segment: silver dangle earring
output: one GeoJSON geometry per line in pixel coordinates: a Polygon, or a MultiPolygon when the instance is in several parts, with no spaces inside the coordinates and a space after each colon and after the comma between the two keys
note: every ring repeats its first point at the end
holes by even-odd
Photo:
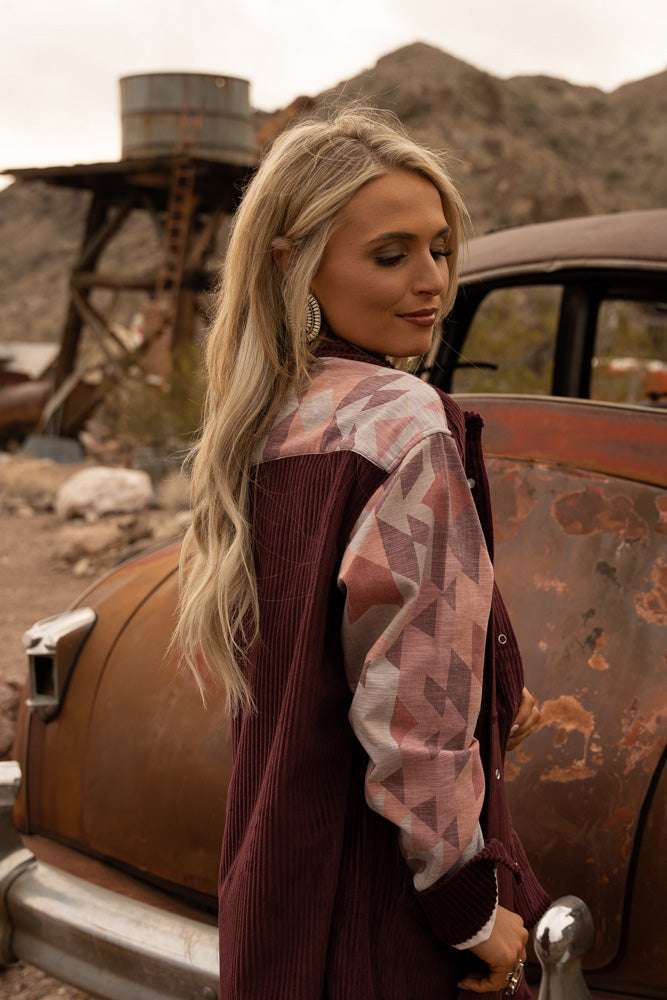
{"type": "Polygon", "coordinates": [[[320,333],[322,320],[319,302],[312,293],[308,295],[306,311],[306,322],[305,327],[306,341],[311,344],[320,333]]]}

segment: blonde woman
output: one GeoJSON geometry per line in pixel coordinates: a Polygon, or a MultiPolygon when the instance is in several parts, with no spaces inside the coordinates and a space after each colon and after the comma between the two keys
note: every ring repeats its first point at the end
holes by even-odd
{"type": "Polygon", "coordinates": [[[410,358],[428,352],[435,323],[453,302],[464,209],[440,158],[407,138],[397,125],[371,113],[347,110],[331,121],[300,123],[277,140],[245,194],[233,228],[207,355],[209,387],[205,425],[193,466],[194,523],[184,548],[179,644],[205,691],[216,680],[233,716],[234,757],[220,870],[220,943],[221,999],[442,1000],[471,993],[530,995],[521,981],[528,931],[548,904],[512,828],[501,781],[505,747],[526,737],[539,718],[533,699],[524,688],[520,660],[508,618],[493,583],[490,508],[480,443],[481,420],[406,371],[410,358]]]}

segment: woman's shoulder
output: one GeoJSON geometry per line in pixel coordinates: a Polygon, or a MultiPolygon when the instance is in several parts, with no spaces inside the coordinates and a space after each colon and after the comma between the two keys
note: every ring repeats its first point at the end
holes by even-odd
{"type": "Polygon", "coordinates": [[[263,447],[259,460],[266,461],[292,454],[352,451],[388,471],[415,445],[426,437],[438,433],[452,436],[440,396],[434,388],[413,375],[361,360],[322,356],[315,364],[307,387],[286,400],[263,447]]]}
{"type": "Polygon", "coordinates": [[[314,370],[311,384],[306,391],[307,396],[312,390],[316,393],[325,387],[331,387],[340,408],[350,406],[357,402],[362,402],[360,413],[373,420],[373,410],[382,410],[391,416],[414,412],[416,416],[421,415],[425,428],[443,429],[446,425],[446,415],[438,390],[412,374],[361,360],[325,357],[320,359],[314,370]]]}

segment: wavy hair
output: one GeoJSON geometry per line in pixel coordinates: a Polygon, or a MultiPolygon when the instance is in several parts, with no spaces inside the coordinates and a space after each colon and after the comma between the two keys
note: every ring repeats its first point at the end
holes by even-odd
{"type": "Polygon", "coordinates": [[[457,252],[464,235],[465,210],[440,155],[412,141],[392,115],[354,108],[341,111],[329,120],[301,121],[277,138],[249,185],[234,220],[221,277],[216,316],[209,334],[206,353],[208,388],[201,436],[191,455],[193,522],[185,538],[181,555],[179,617],[172,643],[194,674],[203,697],[213,681],[221,687],[231,713],[253,705],[243,668],[243,658],[259,634],[260,621],[250,522],[253,450],[265,435],[287,393],[306,384],[315,355],[305,336],[306,305],[311,283],[341,211],[364,184],[397,169],[417,172],[437,187],[450,228],[449,289],[441,312],[449,311],[456,292],[457,252]],[[289,261],[284,274],[273,259],[276,251],[289,261]]]}

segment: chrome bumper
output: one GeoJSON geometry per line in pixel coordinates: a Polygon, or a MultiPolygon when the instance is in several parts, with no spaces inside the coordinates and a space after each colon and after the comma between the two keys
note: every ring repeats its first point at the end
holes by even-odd
{"type": "Polygon", "coordinates": [[[218,996],[218,938],[216,928],[184,917],[180,917],[94,885],[37,860],[32,853],[24,848],[12,821],[11,813],[22,775],[17,762],[0,762],[0,966],[21,959],[72,985],[112,1000],[215,1000],[218,996]]]}

